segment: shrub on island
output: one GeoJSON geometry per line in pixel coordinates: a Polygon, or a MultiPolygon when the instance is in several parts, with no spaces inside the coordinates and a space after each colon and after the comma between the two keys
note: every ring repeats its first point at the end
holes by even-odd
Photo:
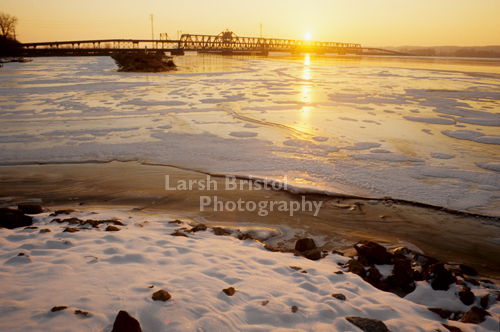
{"type": "Polygon", "coordinates": [[[156,53],[117,53],[110,56],[115,60],[115,61],[119,68],[118,71],[123,72],[163,72],[168,71],[175,70],[176,66],[173,61],[172,57],[166,56],[161,51],[156,53]]]}

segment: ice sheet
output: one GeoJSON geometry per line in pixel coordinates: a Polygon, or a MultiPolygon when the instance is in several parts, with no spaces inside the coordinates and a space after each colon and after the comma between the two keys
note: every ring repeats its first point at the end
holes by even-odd
{"type": "Polygon", "coordinates": [[[427,60],[348,60],[332,57],[255,58],[245,57],[190,56],[178,59],[180,71],[164,74],[136,73],[117,73],[112,59],[104,57],[88,58],[38,58],[27,64],[8,63],[0,72],[0,155],[2,164],[136,160],[160,163],[221,174],[277,178],[288,175],[292,185],[306,190],[402,199],[499,216],[500,174],[497,166],[499,158],[500,95],[497,75],[500,63],[493,61],[486,67],[449,60],[429,64],[427,60]],[[478,69],[491,71],[490,75],[473,73],[478,69]],[[431,170],[438,170],[441,175],[436,177],[431,170]]]}

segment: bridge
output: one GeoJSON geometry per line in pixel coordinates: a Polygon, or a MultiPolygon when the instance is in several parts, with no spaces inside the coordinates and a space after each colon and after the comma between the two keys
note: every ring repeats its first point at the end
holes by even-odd
{"type": "Polygon", "coordinates": [[[157,51],[168,52],[172,55],[183,55],[187,52],[212,53],[227,55],[267,55],[271,52],[285,52],[295,54],[303,53],[332,54],[344,55],[348,54],[361,55],[407,55],[409,54],[374,48],[363,48],[360,44],[283,39],[248,37],[239,37],[231,31],[226,31],[216,35],[201,35],[183,34],[179,40],[149,40],[115,39],[54,42],[30,43],[23,43],[23,55],[32,57],[41,56],[108,56],[114,53],[128,53],[149,51],[153,52],[157,51]]]}

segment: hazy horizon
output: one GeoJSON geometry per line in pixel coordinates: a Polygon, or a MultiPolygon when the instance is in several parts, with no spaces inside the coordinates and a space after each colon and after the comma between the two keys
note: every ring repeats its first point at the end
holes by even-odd
{"type": "Polygon", "coordinates": [[[441,0],[437,2],[380,0],[375,3],[368,0],[358,0],[347,2],[320,0],[309,2],[290,0],[282,0],[242,2],[229,2],[218,0],[209,2],[197,0],[187,1],[172,1],[167,4],[159,0],[154,0],[139,4],[133,0],[85,1],[67,0],[63,2],[55,0],[36,1],[18,0],[4,0],[1,11],[19,18],[16,35],[21,42],[32,42],[99,39],[151,39],[152,33],[150,15],[153,14],[154,38],[159,39],[161,33],[167,33],[173,39],[179,32],[195,34],[216,34],[228,29],[240,36],[259,37],[262,23],[262,37],[302,40],[308,35],[312,40],[338,42],[358,43],[364,46],[387,46],[400,47],[406,45],[429,47],[450,45],[466,47],[499,45],[500,23],[496,16],[500,9],[500,2],[496,0],[479,0],[472,3],[465,0],[441,0]]]}

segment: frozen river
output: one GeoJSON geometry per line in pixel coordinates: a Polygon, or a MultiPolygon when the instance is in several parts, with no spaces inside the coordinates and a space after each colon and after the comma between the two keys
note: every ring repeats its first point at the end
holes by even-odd
{"type": "Polygon", "coordinates": [[[136,160],[219,174],[230,174],[282,180],[285,176],[292,190],[301,192],[314,191],[408,200],[460,210],[500,216],[500,61],[418,58],[323,57],[305,56],[238,57],[188,56],[174,58],[180,70],[169,73],[117,73],[113,59],[106,57],[69,58],[35,58],[34,62],[22,64],[8,63],[0,71],[0,161],[2,165],[123,160],[136,160]]]}

